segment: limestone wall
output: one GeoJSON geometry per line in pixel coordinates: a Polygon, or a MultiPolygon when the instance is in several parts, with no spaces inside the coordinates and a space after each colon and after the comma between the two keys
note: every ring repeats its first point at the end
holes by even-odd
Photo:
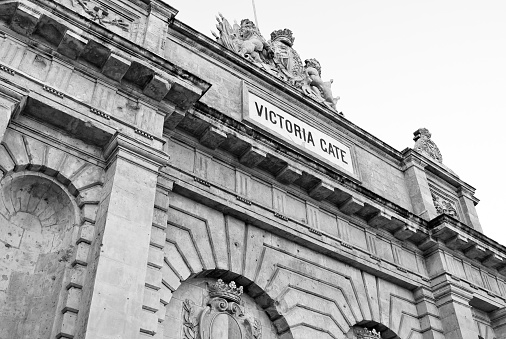
{"type": "MultiPolygon", "coordinates": [[[[242,81],[255,82],[249,73],[234,68],[225,61],[216,56],[211,56],[200,53],[197,49],[187,45],[187,41],[181,39],[177,36],[170,36],[166,44],[165,57],[169,60],[180,65],[213,84],[200,101],[218,111],[238,121],[243,121],[243,107],[242,96],[243,88],[242,81]]],[[[383,152],[365,143],[354,135],[344,132],[341,128],[324,126],[322,120],[329,124],[328,118],[307,118],[307,112],[313,112],[307,108],[302,117],[310,120],[312,124],[330,130],[346,140],[350,141],[355,146],[359,177],[362,181],[363,186],[377,194],[410,211],[413,210],[400,162],[390,158],[383,152]]],[[[294,101],[277,89],[271,88],[270,92],[288,102],[294,101]]]]}

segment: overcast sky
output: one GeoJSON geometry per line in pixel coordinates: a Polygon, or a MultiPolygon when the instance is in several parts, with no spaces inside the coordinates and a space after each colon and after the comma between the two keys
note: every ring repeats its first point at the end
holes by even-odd
{"type": "MultiPolygon", "coordinates": [[[[315,58],[321,62],[323,80],[334,79],[333,93],[341,97],[337,107],[349,120],[400,151],[407,147],[413,148],[412,132],[421,127],[428,127],[443,156],[443,163],[453,170],[461,179],[476,188],[476,195],[481,201],[476,208],[485,234],[506,246],[506,225],[501,216],[506,209],[504,194],[506,190],[504,142],[506,103],[506,0],[425,0],[421,1],[405,0],[326,0],[295,1],[255,0],[259,29],[267,40],[274,29],[291,28],[295,37],[294,47],[302,59],[315,58]]],[[[210,1],[166,0],[179,11],[177,18],[202,33],[212,37],[211,30],[217,31],[215,17],[219,11],[231,22],[245,18],[254,19],[251,0],[216,0],[210,1]]]]}

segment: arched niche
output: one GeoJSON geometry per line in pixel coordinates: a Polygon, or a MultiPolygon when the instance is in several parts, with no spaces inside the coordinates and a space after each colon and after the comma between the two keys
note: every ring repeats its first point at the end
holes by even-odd
{"type": "Polygon", "coordinates": [[[0,321],[4,337],[14,338],[49,337],[56,311],[59,295],[62,285],[65,268],[71,259],[79,222],[79,210],[72,195],[57,180],[44,174],[25,171],[7,174],[0,181],[0,321]]]}
{"type": "MultiPolygon", "coordinates": [[[[172,297],[166,308],[166,314],[164,324],[164,333],[170,333],[175,338],[192,339],[196,338],[205,339],[267,339],[292,338],[290,331],[283,324],[287,324],[281,315],[273,316],[271,312],[266,311],[252,296],[248,295],[247,290],[232,280],[223,280],[208,276],[197,276],[183,281],[179,287],[172,293],[172,297]]],[[[237,281],[244,281],[243,277],[238,277],[237,281]]]]}

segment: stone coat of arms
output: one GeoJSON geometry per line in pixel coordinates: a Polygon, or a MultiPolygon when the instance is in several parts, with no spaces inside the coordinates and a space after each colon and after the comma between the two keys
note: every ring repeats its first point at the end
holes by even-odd
{"type": "Polygon", "coordinates": [[[213,33],[218,43],[231,50],[292,86],[299,89],[305,95],[335,111],[338,98],[333,96],[331,88],[333,80],[327,81],[322,80],[320,63],[315,59],[308,59],[303,63],[299,55],[293,47],[294,39],[291,29],[282,29],[272,32],[270,41],[266,41],[254,23],[248,19],[243,19],[240,24],[231,25],[223,16],[219,14],[217,27],[219,34],[213,33]]]}

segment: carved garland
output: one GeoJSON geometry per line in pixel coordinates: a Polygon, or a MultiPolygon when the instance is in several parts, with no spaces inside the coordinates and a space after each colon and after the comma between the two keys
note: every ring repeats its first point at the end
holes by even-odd
{"type": "Polygon", "coordinates": [[[189,299],[186,299],[183,303],[183,319],[184,317],[183,329],[184,339],[196,339],[197,329],[198,325],[198,321],[195,315],[195,308],[189,299]]]}

